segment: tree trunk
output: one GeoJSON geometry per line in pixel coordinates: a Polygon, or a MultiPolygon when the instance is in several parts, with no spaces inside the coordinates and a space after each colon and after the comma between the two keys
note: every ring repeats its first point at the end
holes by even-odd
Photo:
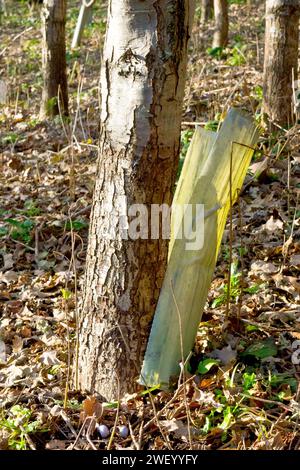
{"type": "Polygon", "coordinates": [[[213,48],[218,47],[225,47],[228,42],[228,5],[227,0],[214,0],[215,29],[213,40],[213,48]]]}
{"type": "Polygon", "coordinates": [[[66,0],[45,0],[41,15],[42,19],[43,46],[42,55],[43,72],[44,82],[42,98],[41,117],[43,118],[47,116],[52,117],[61,112],[63,116],[68,114],[68,94],[67,85],[66,62],[65,28],[66,14],[66,0]]]}
{"type": "Polygon", "coordinates": [[[201,24],[205,24],[206,23],[212,18],[213,14],[213,0],[201,0],[201,24]]]}
{"type": "Polygon", "coordinates": [[[83,292],[83,303],[79,317],[79,337],[78,358],[75,362],[75,384],[82,390],[99,393],[108,400],[135,390],[154,312],[166,268],[168,241],[162,238],[150,240],[144,233],[145,239],[133,239],[129,235],[127,240],[121,225],[128,222],[128,214],[124,216],[124,202],[122,198],[127,197],[127,208],[134,204],[145,204],[149,209],[151,204],[171,204],[173,188],[178,165],[182,108],[186,70],[188,38],[191,32],[193,1],[189,0],[110,0],[108,23],[100,81],[102,106],[101,121],[100,152],[91,217],[86,269],[83,292]],[[114,236],[106,236],[110,231],[115,231],[114,236]]]}
{"type": "Polygon", "coordinates": [[[292,113],[293,108],[292,103],[293,85],[292,81],[297,79],[298,57],[298,32],[300,4],[299,0],[267,0],[266,5],[265,58],[264,57],[263,110],[268,116],[269,120],[283,126],[288,125],[292,123],[292,113]]]}
{"type": "Polygon", "coordinates": [[[93,15],[93,7],[94,1],[89,1],[87,5],[84,3],[82,3],[80,9],[75,29],[72,41],[71,48],[73,49],[80,46],[83,33],[86,25],[91,23],[93,15]]]}
{"type": "Polygon", "coordinates": [[[0,23],[1,21],[2,14],[6,16],[7,15],[6,2],[5,0],[0,0],[0,23]]]}

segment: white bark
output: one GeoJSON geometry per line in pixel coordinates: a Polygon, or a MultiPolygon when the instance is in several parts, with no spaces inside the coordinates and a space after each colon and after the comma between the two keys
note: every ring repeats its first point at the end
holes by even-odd
{"type": "MultiPolygon", "coordinates": [[[[187,43],[190,35],[193,10],[193,2],[189,0],[111,0],[108,13],[108,27],[104,50],[101,74],[101,148],[93,203],[82,310],[80,318],[79,371],[78,383],[80,388],[98,392],[108,400],[134,390],[147,340],[167,261],[168,240],[127,240],[122,237],[123,228],[117,221],[124,214],[123,201],[126,196],[128,204],[145,204],[149,209],[151,204],[171,204],[173,187],[178,164],[182,106],[184,90],[187,55],[187,43]],[[117,234],[115,239],[107,239],[106,234],[113,231],[117,234]]],[[[123,216],[124,225],[129,221],[123,216]]]]}

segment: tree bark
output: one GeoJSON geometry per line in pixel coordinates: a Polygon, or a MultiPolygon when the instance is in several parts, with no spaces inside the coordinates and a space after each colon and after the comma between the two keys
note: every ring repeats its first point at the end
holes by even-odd
{"type": "Polygon", "coordinates": [[[212,18],[213,14],[213,0],[201,0],[201,24],[205,24],[206,23],[212,18]]]}
{"type": "Polygon", "coordinates": [[[73,49],[80,46],[83,33],[86,25],[91,23],[93,15],[93,10],[94,1],[89,1],[87,6],[83,2],[81,5],[76,25],[72,41],[71,48],[73,49]]]}
{"type": "Polygon", "coordinates": [[[7,15],[6,2],[5,0],[0,0],[0,24],[1,22],[1,18],[2,14],[6,16],[7,15]]]}
{"type": "Polygon", "coordinates": [[[218,47],[225,47],[228,42],[228,4],[227,0],[214,0],[215,29],[213,39],[213,48],[218,47]]]}
{"type": "Polygon", "coordinates": [[[293,73],[295,81],[297,79],[298,57],[298,46],[299,36],[298,32],[300,4],[300,0],[267,0],[266,5],[266,21],[265,44],[264,70],[263,91],[263,110],[268,116],[269,120],[283,126],[291,124],[293,111],[292,101],[293,73]]]}
{"type": "Polygon", "coordinates": [[[122,218],[128,223],[128,214],[123,217],[122,198],[126,197],[128,206],[137,203],[146,205],[149,209],[151,204],[171,204],[173,188],[178,165],[182,108],[186,70],[188,40],[191,32],[193,0],[111,0],[108,15],[108,27],[105,42],[100,82],[102,107],[101,120],[100,152],[91,217],[86,269],[83,291],[83,303],[79,317],[79,336],[78,359],[75,363],[75,383],[80,389],[98,393],[109,400],[135,390],[149,332],[165,271],[167,259],[168,239],[125,239],[120,222],[122,218]],[[112,228],[116,235],[110,239],[106,235],[112,228]]]}
{"type": "Polygon", "coordinates": [[[66,0],[45,0],[41,15],[42,19],[43,48],[42,53],[42,61],[44,82],[42,98],[41,117],[52,117],[56,115],[60,112],[64,115],[68,115],[68,93],[67,84],[66,61],[65,29],[66,13],[66,0]]]}

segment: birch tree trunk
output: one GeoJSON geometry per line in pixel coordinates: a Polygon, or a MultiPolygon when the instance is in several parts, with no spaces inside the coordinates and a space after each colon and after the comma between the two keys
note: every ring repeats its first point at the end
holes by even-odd
{"type": "Polygon", "coordinates": [[[41,117],[43,118],[47,116],[52,117],[58,114],[60,110],[63,115],[68,115],[68,92],[67,85],[66,62],[65,28],[66,14],[66,0],[45,0],[41,15],[42,17],[42,29],[43,39],[42,60],[44,84],[42,96],[41,117]]]}
{"type": "Polygon", "coordinates": [[[100,152],[92,210],[82,308],[79,317],[79,337],[78,358],[75,362],[75,385],[81,389],[99,393],[108,400],[135,390],[154,312],[166,268],[168,241],[161,238],[150,240],[144,233],[145,239],[126,239],[120,221],[127,223],[129,219],[124,213],[122,198],[126,197],[128,206],[135,204],[171,204],[175,176],[177,171],[180,140],[181,119],[187,59],[187,45],[191,30],[193,10],[193,0],[111,0],[108,13],[108,23],[100,81],[102,102],[101,121],[100,152]],[[115,231],[115,237],[108,237],[107,232],[115,231]]]}
{"type": "Polygon", "coordinates": [[[213,48],[218,47],[225,47],[228,42],[228,4],[227,0],[214,0],[214,7],[215,25],[215,29],[213,39],[213,48]]]}
{"type": "Polygon", "coordinates": [[[293,88],[293,75],[295,80],[297,79],[298,59],[298,46],[299,36],[298,32],[299,22],[300,0],[267,0],[266,5],[266,21],[265,44],[264,70],[263,93],[263,111],[267,114],[270,121],[275,122],[282,126],[288,125],[292,123],[293,106],[292,102],[293,88]]]}
{"type": "Polygon", "coordinates": [[[213,0],[201,0],[201,24],[205,24],[206,23],[212,18],[213,14],[213,0]]]}

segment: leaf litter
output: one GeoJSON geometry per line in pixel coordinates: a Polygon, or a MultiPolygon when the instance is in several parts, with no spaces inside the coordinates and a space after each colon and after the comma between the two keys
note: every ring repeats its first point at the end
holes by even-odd
{"type": "MultiPolygon", "coordinates": [[[[103,403],[98,396],[86,396],[65,388],[68,371],[68,344],[74,348],[76,289],[80,291],[85,262],[89,218],[96,167],[99,120],[99,106],[97,92],[101,46],[105,25],[104,8],[95,5],[95,28],[83,40],[81,50],[69,58],[71,117],[76,114],[78,82],[83,81],[83,90],[80,96],[80,114],[71,143],[60,122],[42,122],[38,119],[41,83],[38,15],[31,17],[25,4],[10,3],[9,16],[4,18],[0,33],[0,70],[1,74],[0,141],[1,184],[0,195],[0,449],[188,449],[299,449],[299,363],[297,350],[300,346],[299,273],[299,177],[300,141],[298,124],[273,138],[264,129],[242,193],[233,212],[233,259],[229,311],[225,305],[228,296],[227,275],[229,268],[229,224],[226,229],[220,255],[190,362],[184,375],[185,381],[169,391],[140,391],[117,402],[103,403]]],[[[260,93],[262,81],[263,33],[262,29],[263,5],[251,7],[232,4],[230,11],[231,30],[229,47],[220,58],[207,53],[214,24],[201,25],[197,11],[190,55],[183,121],[183,137],[191,135],[189,122],[204,122],[206,128],[217,128],[229,106],[244,107],[259,118],[261,111],[260,93]],[[243,46],[244,61],[237,61],[234,48],[243,46]]],[[[74,28],[76,5],[70,2],[67,30],[68,45],[74,28]]]]}

